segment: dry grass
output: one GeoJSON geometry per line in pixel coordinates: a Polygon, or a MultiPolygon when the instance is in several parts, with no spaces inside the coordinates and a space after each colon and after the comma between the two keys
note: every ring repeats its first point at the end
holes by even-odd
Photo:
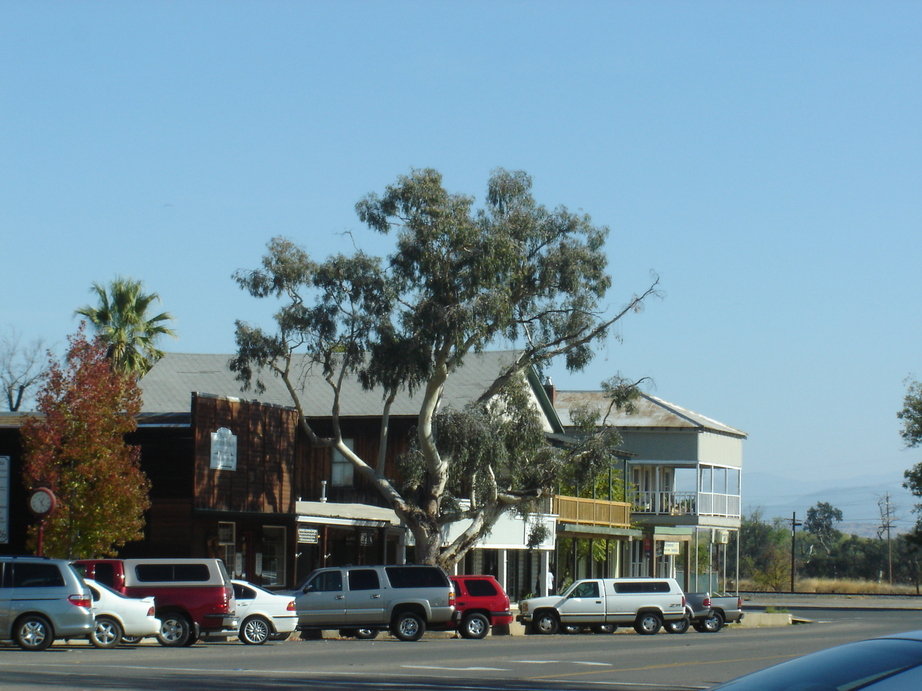
{"type": "MultiPolygon", "coordinates": [[[[915,586],[906,584],[890,584],[885,582],[867,581],[847,579],[834,579],[804,578],[796,580],[795,587],[796,592],[809,593],[835,593],[866,594],[870,595],[879,594],[915,595],[919,594],[915,586]]],[[[751,579],[740,579],[740,591],[756,591],[761,590],[751,579]]]]}

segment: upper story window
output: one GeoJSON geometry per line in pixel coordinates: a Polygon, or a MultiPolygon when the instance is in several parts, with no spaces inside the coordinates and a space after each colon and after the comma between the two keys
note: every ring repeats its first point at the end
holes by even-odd
{"type": "Polygon", "coordinates": [[[740,470],[736,468],[701,466],[700,471],[700,484],[699,491],[706,493],[736,495],[740,495],[740,470]]]}
{"type": "MultiPolygon", "coordinates": [[[[354,465],[336,449],[332,449],[331,470],[331,485],[334,487],[352,487],[354,483],[354,465]]],[[[350,450],[354,450],[354,439],[343,439],[344,443],[350,450]]]]}

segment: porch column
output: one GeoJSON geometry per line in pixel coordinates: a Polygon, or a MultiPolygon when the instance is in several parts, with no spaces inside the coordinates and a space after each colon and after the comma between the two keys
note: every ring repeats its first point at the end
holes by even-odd
{"type": "Polygon", "coordinates": [[[498,552],[498,577],[497,579],[507,593],[509,593],[507,579],[507,550],[501,548],[498,552]]]}
{"type": "Polygon", "coordinates": [[[540,553],[540,563],[541,579],[542,587],[539,596],[546,596],[552,594],[553,590],[553,576],[550,571],[550,551],[546,550],[542,550],[540,553]]]}

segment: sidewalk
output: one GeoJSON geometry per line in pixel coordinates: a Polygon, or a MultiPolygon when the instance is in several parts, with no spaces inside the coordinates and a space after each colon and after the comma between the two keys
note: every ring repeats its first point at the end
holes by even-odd
{"type": "Polygon", "coordinates": [[[741,592],[740,595],[743,599],[743,609],[775,607],[791,610],[798,609],[858,609],[879,610],[884,609],[907,610],[922,610],[922,596],[886,595],[831,594],[817,593],[759,593],[741,592]]]}

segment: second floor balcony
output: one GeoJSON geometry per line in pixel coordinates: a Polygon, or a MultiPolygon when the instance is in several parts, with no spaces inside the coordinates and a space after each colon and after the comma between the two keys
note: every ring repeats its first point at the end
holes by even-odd
{"type": "Polygon", "coordinates": [[[630,495],[634,513],[660,515],[685,516],[695,516],[699,515],[737,518],[741,517],[741,495],[709,492],[654,490],[656,491],[635,491],[630,495]]]}
{"type": "Polygon", "coordinates": [[[557,495],[553,501],[553,513],[557,514],[559,522],[581,525],[618,528],[629,528],[631,524],[631,504],[627,502],[619,502],[596,499],[557,495]]]}

